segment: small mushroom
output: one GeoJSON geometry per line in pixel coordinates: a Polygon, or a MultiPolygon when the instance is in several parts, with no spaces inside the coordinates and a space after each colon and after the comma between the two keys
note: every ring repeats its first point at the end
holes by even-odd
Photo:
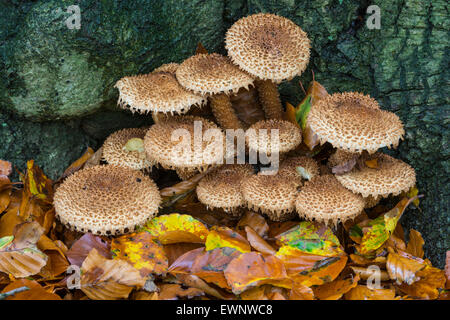
{"type": "Polygon", "coordinates": [[[192,170],[204,171],[210,167],[222,163],[225,156],[225,137],[222,131],[213,123],[201,117],[187,116],[176,116],[167,120],[163,120],[153,125],[147,132],[144,139],[144,146],[148,159],[160,164],[163,168],[176,170],[180,173],[192,172],[192,170]],[[205,132],[210,129],[215,129],[214,133],[218,135],[205,138],[205,132]],[[197,137],[194,134],[198,134],[201,139],[200,143],[196,142],[197,137]]]}
{"type": "Polygon", "coordinates": [[[290,178],[278,174],[272,175],[266,175],[258,174],[242,181],[242,193],[249,209],[257,211],[260,211],[268,216],[271,221],[284,221],[292,219],[295,215],[295,202],[298,192],[298,188],[300,185],[297,179],[288,179],[290,178]]]}
{"type": "Polygon", "coordinates": [[[302,140],[301,130],[291,122],[283,120],[271,119],[259,121],[248,128],[246,132],[246,142],[249,148],[254,151],[269,155],[273,153],[285,153],[298,147],[302,140]],[[278,139],[272,139],[273,134],[272,130],[278,130],[278,139]],[[275,141],[275,144],[271,143],[275,141]]]}
{"type": "Polygon", "coordinates": [[[188,111],[191,106],[196,105],[202,106],[205,101],[203,97],[190,92],[182,87],[178,82],[173,74],[166,72],[153,73],[126,77],[121,79],[116,83],[115,87],[119,89],[119,98],[118,103],[121,108],[128,108],[133,112],[146,113],[150,112],[167,113],[175,113],[182,114],[188,111]]]}
{"type": "Polygon", "coordinates": [[[211,102],[212,111],[220,126],[225,129],[238,129],[243,127],[243,126],[234,111],[228,94],[237,92],[241,88],[247,88],[253,84],[253,78],[231,63],[228,58],[216,53],[211,54],[199,54],[192,56],[184,61],[178,68],[176,72],[176,76],[180,84],[185,88],[201,95],[208,95],[211,102]]]}
{"type": "Polygon", "coordinates": [[[65,225],[79,232],[106,235],[116,235],[131,232],[157,214],[161,200],[160,193],[154,181],[140,171],[133,170],[128,168],[110,165],[106,166],[98,165],[77,171],[66,179],[57,189],[54,198],[56,217],[65,225]]]}
{"type": "Polygon", "coordinates": [[[317,163],[314,159],[304,156],[299,156],[297,157],[291,157],[286,159],[281,162],[278,172],[278,174],[292,179],[309,180],[319,175],[319,167],[317,163]]]}
{"type": "Polygon", "coordinates": [[[354,193],[343,187],[333,175],[325,175],[323,176],[317,176],[304,184],[295,201],[295,207],[300,217],[310,220],[315,220],[329,225],[331,221],[335,226],[339,221],[344,222],[355,217],[361,213],[365,205],[365,200],[361,196],[354,193]]]}
{"type": "Polygon", "coordinates": [[[239,208],[245,205],[245,201],[241,191],[241,184],[243,180],[247,179],[253,175],[253,169],[251,165],[247,164],[241,165],[237,164],[221,166],[220,167],[209,173],[198,183],[196,190],[197,196],[200,202],[204,204],[209,208],[219,208],[231,214],[239,214],[239,208]]]}
{"type": "Polygon", "coordinates": [[[282,107],[276,84],[299,75],[305,70],[310,58],[310,41],[304,31],[289,19],[272,14],[260,13],[242,18],[235,22],[226,33],[225,46],[232,61],[245,71],[257,78],[255,84],[259,92],[259,97],[267,118],[282,119],[282,107]]]}
{"type": "Polygon", "coordinates": [[[372,98],[361,93],[349,92],[344,92],[326,96],[326,97],[318,101],[311,110],[308,116],[308,122],[311,128],[318,137],[321,144],[328,142],[332,144],[336,148],[355,153],[360,153],[365,150],[372,154],[382,147],[397,146],[404,133],[403,125],[398,116],[391,112],[379,109],[378,103],[372,98]]]}
{"type": "Polygon", "coordinates": [[[382,153],[377,153],[371,156],[373,159],[377,159],[377,168],[371,168],[363,165],[362,168],[354,167],[351,171],[341,175],[336,175],[337,180],[346,188],[365,197],[371,196],[375,197],[379,196],[386,197],[391,194],[396,195],[408,190],[416,184],[416,177],[415,170],[410,166],[404,162],[382,153]]]}
{"type": "Polygon", "coordinates": [[[143,140],[145,134],[148,129],[140,128],[126,128],[112,133],[105,141],[102,148],[102,158],[109,164],[123,167],[127,167],[136,170],[144,170],[152,167],[153,163],[149,160],[146,157],[143,140]]]}

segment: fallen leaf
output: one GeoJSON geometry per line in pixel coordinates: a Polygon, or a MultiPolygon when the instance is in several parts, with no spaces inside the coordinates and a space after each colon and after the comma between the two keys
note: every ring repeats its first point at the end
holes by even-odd
{"type": "Polygon", "coordinates": [[[354,254],[350,254],[350,257],[353,262],[358,265],[361,265],[366,266],[371,265],[384,266],[386,263],[386,257],[382,256],[376,257],[372,259],[368,259],[368,258],[358,255],[354,254]]]}
{"type": "Polygon", "coordinates": [[[183,298],[192,299],[190,298],[201,296],[205,294],[202,290],[195,288],[187,288],[185,289],[180,286],[182,285],[176,284],[162,284],[160,287],[159,299],[162,300],[178,300],[179,298],[183,298]]]}
{"type": "Polygon", "coordinates": [[[16,226],[12,236],[7,236],[0,239],[0,271],[12,275],[17,278],[22,278],[39,273],[42,268],[47,264],[48,257],[36,247],[36,243],[42,234],[43,230],[37,222],[30,222],[16,226]]]}
{"type": "Polygon", "coordinates": [[[354,266],[350,266],[354,273],[359,276],[362,280],[366,280],[372,277],[378,277],[380,281],[389,281],[390,277],[388,273],[384,270],[382,270],[378,268],[377,269],[373,268],[367,268],[354,266]],[[377,276],[376,272],[379,270],[379,274],[377,276]]]}
{"type": "Polygon", "coordinates": [[[46,291],[37,281],[25,279],[20,279],[13,282],[7,286],[1,291],[0,295],[22,287],[26,287],[29,289],[13,295],[7,297],[5,300],[63,300],[59,296],[51,292],[46,291]]]}
{"type": "Polygon", "coordinates": [[[387,271],[391,279],[396,281],[399,284],[404,283],[411,284],[421,279],[418,277],[417,272],[425,268],[425,263],[422,259],[416,258],[406,253],[400,254],[396,253],[392,250],[389,254],[387,259],[386,266],[387,271]]]}
{"type": "Polygon", "coordinates": [[[424,299],[437,299],[439,296],[439,291],[445,287],[446,279],[444,271],[433,267],[427,264],[425,267],[417,272],[416,275],[420,280],[416,281],[410,285],[404,283],[399,286],[399,289],[408,295],[415,298],[424,299]]]}
{"type": "Polygon", "coordinates": [[[371,289],[364,285],[358,285],[354,288],[353,288],[348,292],[344,294],[345,300],[394,300],[395,296],[395,289],[391,288],[385,289],[371,289]]]}
{"type": "Polygon", "coordinates": [[[251,227],[254,231],[258,233],[262,238],[266,238],[268,236],[269,226],[266,221],[264,217],[257,213],[256,212],[247,210],[240,220],[239,221],[236,227],[239,229],[240,228],[244,228],[247,226],[251,227]]]}
{"type": "Polygon", "coordinates": [[[336,256],[342,254],[343,250],[337,238],[327,226],[314,222],[306,221],[302,221],[295,227],[281,234],[276,237],[277,241],[280,246],[287,245],[307,253],[326,256],[336,256]]]}
{"type": "Polygon", "coordinates": [[[203,244],[197,243],[173,243],[175,244],[171,244],[163,245],[166,257],[168,258],[168,264],[169,266],[173,264],[178,258],[187,252],[201,247],[203,248],[203,244]]]}
{"type": "Polygon", "coordinates": [[[159,239],[162,244],[168,244],[181,242],[200,243],[204,243],[209,232],[206,226],[202,223],[189,215],[182,215],[177,213],[173,213],[168,215],[162,215],[154,218],[145,225],[143,229],[159,239]]]}
{"type": "Polygon", "coordinates": [[[45,254],[47,255],[48,259],[47,264],[41,269],[40,274],[45,278],[53,278],[67,271],[68,266],[69,268],[69,263],[66,258],[65,253],[50,239],[46,236],[42,235],[37,243],[37,247],[45,254]]]}
{"type": "Polygon", "coordinates": [[[189,179],[176,184],[170,187],[165,188],[159,191],[162,198],[162,202],[161,206],[168,206],[172,205],[179,199],[185,196],[194,190],[199,182],[210,170],[206,170],[206,171],[196,175],[189,179]]]}
{"type": "Polygon", "coordinates": [[[82,291],[92,300],[115,300],[128,297],[131,291],[136,288],[142,288],[145,284],[145,279],[141,277],[139,272],[126,261],[118,259],[113,260],[107,259],[103,256],[99,254],[97,250],[93,248],[84,261],[81,268],[82,272],[80,282],[82,291]]]}
{"type": "Polygon", "coordinates": [[[56,181],[55,183],[57,183],[63,180],[74,173],[75,172],[83,168],[83,167],[88,160],[94,155],[94,151],[92,148],[88,147],[85,153],[78,159],[69,166],[64,172],[56,181]]]}
{"type": "Polygon", "coordinates": [[[413,229],[409,231],[409,240],[408,244],[406,248],[406,252],[410,253],[412,255],[417,257],[422,258],[424,257],[424,253],[423,246],[425,242],[424,241],[420,233],[420,232],[417,231],[413,229]]]}
{"type": "Polygon", "coordinates": [[[254,252],[242,253],[239,257],[232,260],[224,271],[225,277],[234,294],[239,294],[252,287],[264,284],[270,284],[289,288],[291,283],[287,276],[285,268],[281,260],[274,256],[263,256],[262,254],[254,252]]]}
{"type": "Polygon", "coordinates": [[[203,46],[201,42],[198,42],[197,47],[195,53],[196,54],[208,54],[208,52],[204,46],[203,46]]]}
{"type": "Polygon", "coordinates": [[[168,260],[165,254],[165,252],[161,244],[158,239],[147,232],[142,232],[123,235],[112,240],[111,245],[111,249],[114,259],[121,259],[128,262],[139,271],[142,277],[146,277],[152,274],[163,275],[167,272],[168,266],[168,260]]]}
{"type": "Polygon", "coordinates": [[[251,227],[247,226],[246,225],[245,230],[247,234],[247,239],[252,247],[256,250],[264,254],[270,255],[274,255],[276,254],[276,250],[262,238],[261,238],[259,234],[254,231],[251,227]]]}
{"type": "Polygon", "coordinates": [[[369,168],[376,169],[378,168],[378,161],[375,157],[374,159],[365,160],[364,164],[369,168]]]}
{"type": "Polygon", "coordinates": [[[0,176],[8,177],[11,174],[12,170],[12,165],[9,161],[1,160],[0,158],[0,176]]]}
{"type": "Polygon", "coordinates": [[[205,249],[209,251],[217,248],[221,248],[226,247],[233,248],[241,252],[250,252],[251,250],[250,245],[247,240],[235,231],[227,227],[222,227],[214,226],[210,230],[205,243],[205,249]]]}
{"type": "Polygon", "coordinates": [[[446,254],[445,274],[446,276],[446,289],[450,289],[450,251],[447,251],[446,254]]]}
{"type": "Polygon", "coordinates": [[[338,300],[346,293],[357,286],[359,279],[359,275],[355,275],[357,276],[346,279],[337,279],[333,281],[314,288],[313,291],[316,298],[320,300],[338,300]]]}
{"type": "Polygon", "coordinates": [[[70,249],[65,253],[68,259],[72,265],[76,265],[80,267],[86,258],[93,248],[95,248],[99,254],[109,259],[112,258],[112,254],[110,251],[110,243],[102,238],[94,235],[90,233],[86,233],[72,245],[70,249]]]}
{"type": "Polygon", "coordinates": [[[289,295],[289,300],[314,300],[315,296],[314,295],[314,291],[309,287],[305,285],[297,283],[293,285],[289,295]]]}
{"type": "Polygon", "coordinates": [[[284,114],[283,115],[284,120],[288,121],[295,124],[296,126],[300,128],[300,124],[298,122],[296,114],[297,112],[296,108],[291,104],[288,102],[286,102],[286,110],[284,114]]]}
{"type": "Polygon", "coordinates": [[[235,296],[228,293],[222,290],[214,288],[209,285],[204,281],[198,277],[194,275],[186,274],[176,274],[176,278],[186,286],[196,288],[201,290],[207,294],[214,297],[218,299],[226,300],[230,300],[235,299],[235,296]]]}

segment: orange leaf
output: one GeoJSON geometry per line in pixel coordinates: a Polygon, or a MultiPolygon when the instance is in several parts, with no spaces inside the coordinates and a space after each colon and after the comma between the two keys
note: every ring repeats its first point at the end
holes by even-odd
{"type": "Polygon", "coordinates": [[[446,289],[450,289],[450,251],[447,251],[446,254],[446,263],[445,267],[446,283],[446,289]]]}
{"type": "Polygon", "coordinates": [[[395,297],[395,289],[391,288],[387,289],[371,289],[364,285],[358,285],[352,289],[348,292],[343,295],[346,300],[393,300],[395,297]]]}
{"type": "Polygon", "coordinates": [[[301,284],[295,283],[290,291],[289,300],[314,300],[314,294],[313,290],[309,287],[301,284]]]}
{"type": "Polygon", "coordinates": [[[72,245],[70,249],[65,253],[68,259],[72,265],[76,265],[80,267],[92,249],[95,248],[99,254],[109,259],[113,257],[110,251],[110,243],[102,238],[94,235],[90,233],[86,233],[72,245]]]}
{"type": "Polygon", "coordinates": [[[237,228],[245,228],[245,226],[249,226],[263,238],[265,238],[268,234],[269,227],[264,217],[257,213],[256,212],[247,210],[240,220],[239,221],[237,225],[237,228]]]}
{"type": "Polygon", "coordinates": [[[162,284],[160,287],[159,299],[162,300],[177,300],[180,298],[187,298],[189,299],[195,297],[204,295],[203,291],[196,288],[188,288],[184,289],[178,284],[162,284]]]}
{"type": "Polygon", "coordinates": [[[10,175],[12,171],[12,165],[9,161],[1,160],[0,161],[0,177],[2,176],[6,177],[10,175]]]}
{"type": "Polygon", "coordinates": [[[421,232],[415,231],[417,230],[411,229],[409,235],[409,240],[408,244],[406,248],[406,252],[410,253],[410,254],[419,258],[423,258],[424,256],[424,251],[423,249],[424,241],[420,233],[421,232]]]}
{"type": "Polygon", "coordinates": [[[63,300],[59,296],[51,292],[46,291],[37,281],[25,279],[21,279],[13,282],[4,288],[1,293],[6,293],[19,288],[27,286],[28,290],[15,294],[6,298],[6,300],[63,300]]]}
{"type": "Polygon", "coordinates": [[[419,298],[424,299],[437,299],[439,296],[439,290],[445,287],[446,278],[444,271],[433,267],[427,264],[424,269],[418,271],[416,275],[420,280],[417,281],[410,285],[404,283],[399,286],[400,290],[402,291],[410,296],[419,298]]]}
{"type": "Polygon", "coordinates": [[[340,299],[343,295],[353,288],[357,286],[359,279],[360,279],[358,275],[354,277],[343,280],[337,279],[331,282],[324,284],[313,289],[315,297],[321,300],[336,300],[340,299]]]}
{"type": "Polygon", "coordinates": [[[226,280],[231,287],[234,294],[239,294],[250,288],[264,284],[269,284],[290,288],[290,281],[287,277],[286,271],[282,261],[274,256],[263,256],[262,254],[254,252],[247,252],[249,253],[244,253],[230,262],[224,272],[226,280]]]}
{"type": "Polygon", "coordinates": [[[389,274],[384,270],[380,270],[379,274],[378,272],[374,273],[376,272],[372,271],[377,269],[364,268],[362,267],[350,266],[350,267],[356,275],[360,276],[361,280],[366,280],[378,273],[381,282],[382,281],[389,281],[390,279],[389,274]]]}
{"type": "Polygon", "coordinates": [[[397,283],[400,284],[404,282],[410,285],[421,278],[417,276],[417,272],[425,267],[425,263],[422,259],[416,258],[406,253],[401,255],[396,253],[392,250],[389,254],[387,259],[386,268],[392,280],[397,280],[397,283]]]}
{"type": "Polygon", "coordinates": [[[295,124],[296,126],[300,128],[300,126],[296,118],[296,108],[288,102],[286,102],[286,110],[283,116],[284,120],[286,120],[290,122],[295,124]]]}
{"type": "Polygon", "coordinates": [[[250,245],[247,240],[235,231],[227,227],[214,226],[211,229],[206,239],[205,246],[206,250],[212,250],[216,248],[220,248],[225,247],[233,248],[241,252],[250,252],[251,250],[250,245]]]}
{"type": "Polygon", "coordinates": [[[75,172],[81,169],[90,158],[94,155],[94,151],[92,148],[88,147],[86,151],[81,157],[71,164],[57,180],[56,183],[66,178],[75,172]]]}
{"type": "Polygon", "coordinates": [[[275,250],[263,239],[250,227],[246,226],[245,230],[247,234],[247,239],[252,247],[258,251],[264,254],[270,255],[274,255],[276,254],[276,250],[275,250]]]}
{"type": "Polygon", "coordinates": [[[64,252],[50,239],[46,236],[42,235],[37,244],[38,248],[48,256],[48,260],[46,266],[45,265],[39,273],[45,278],[52,278],[57,276],[67,271],[68,266],[69,268],[69,263],[66,258],[64,252]]]}
{"type": "Polygon", "coordinates": [[[373,169],[377,169],[378,167],[378,163],[377,159],[372,159],[370,160],[366,160],[365,163],[366,166],[373,169]]]}

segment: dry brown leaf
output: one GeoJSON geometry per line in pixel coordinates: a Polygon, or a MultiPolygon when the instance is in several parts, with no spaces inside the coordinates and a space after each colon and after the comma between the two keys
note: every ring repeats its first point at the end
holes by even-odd
{"type": "Polygon", "coordinates": [[[42,269],[40,272],[40,275],[45,278],[53,278],[67,271],[68,266],[69,268],[69,263],[66,258],[65,253],[50,239],[46,236],[42,235],[37,243],[37,247],[48,256],[48,260],[46,265],[42,269]]]}
{"type": "MultiPolygon", "coordinates": [[[[365,267],[350,266],[354,273],[359,276],[362,280],[366,280],[370,278],[371,277],[375,276],[375,271],[373,271],[377,269],[363,268],[365,267]]],[[[379,275],[378,274],[380,281],[389,281],[390,277],[388,273],[384,270],[380,270],[379,275]]]]}
{"type": "Polygon", "coordinates": [[[446,289],[450,289],[450,251],[447,251],[446,254],[445,274],[446,276],[446,289]]]}
{"type": "Polygon", "coordinates": [[[179,298],[183,298],[192,299],[190,298],[201,296],[205,294],[202,290],[195,288],[187,288],[185,289],[180,286],[182,285],[176,284],[163,284],[160,286],[159,299],[162,300],[178,300],[179,298]]]}
{"type": "Polygon", "coordinates": [[[396,280],[399,285],[404,282],[407,284],[411,284],[420,279],[417,274],[417,272],[425,267],[425,263],[422,259],[416,258],[406,253],[400,254],[393,252],[389,253],[386,264],[386,268],[391,279],[396,280]]]}
{"type": "Polygon", "coordinates": [[[290,291],[289,298],[289,300],[314,300],[315,296],[313,290],[309,287],[302,284],[296,283],[295,283],[290,291]]]}
{"type": "Polygon", "coordinates": [[[88,147],[86,151],[81,157],[71,164],[57,180],[55,183],[57,183],[63,180],[75,172],[81,169],[90,158],[94,155],[94,151],[92,148],[88,147]]]}
{"type": "Polygon", "coordinates": [[[95,248],[99,254],[109,259],[113,257],[110,251],[110,242],[102,238],[103,237],[96,236],[90,233],[86,233],[72,245],[70,249],[65,253],[68,259],[72,265],[76,265],[80,267],[92,249],[95,248]]]}
{"type": "Polygon", "coordinates": [[[359,279],[359,275],[355,275],[357,276],[346,279],[337,279],[333,281],[317,287],[313,289],[315,297],[320,300],[336,300],[340,299],[343,295],[353,288],[357,286],[359,279]]]}
{"type": "Polygon", "coordinates": [[[231,300],[236,299],[236,297],[226,292],[226,291],[214,288],[198,277],[194,275],[186,274],[177,274],[176,277],[178,280],[186,286],[194,288],[201,290],[207,294],[214,297],[218,299],[227,300],[231,300]]]}
{"type": "Polygon", "coordinates": [[[251,227],[254,231],[258,233],[262,238],[266,238],[268,234],[269,228],[269,226],[266,221],[264,217],[257,213],[256,212],[247,210],[240,220],[239,221],[236,227],[239,228],[244,228],[247,226],[251,227]]]}
{"type": "Polygon", "coordinates": [[[371,265],[376,265],[380,267],[382,266],[384,267],[386,263],[387,259],[387,258],[383,256],[379,256],[373,259],[369,259],[365,257],[358,255],[354,254],[350,254],[351,261],[358,265],[366,266],[371,265]]]}
{"type": "Polygon", "coordinates": [[[394,300],[395,296],[395,289],[391,288],[385,289],[371,289],[364,285],[358,285],[354,288],[353,288],[348,292],[344,294],[345,300],[394,300]]]}
{"type": "Polygon", "coordinates": [[[423,299],[437,299],[439,296],[439,289],[443,289],[445,286],[446,279],[444,271],[433,267],[427,264],[424,269],[418,271],[416,275],[420,280],[415,282],[410,285],[404,283],[399,286],[399,289],[408,295],[412,297],[423,299]]]}
{"type": "Polygon", "coordinates": [[[163,245],[164,250],[167,258],[168,258],[168,265],[170,266],[181,256],[187,252],[195,249],[203,247],[203,244],[197,243],[176,243],[172,244],[169,244],[163,245]]]}
{"type": "Polygon", "coordinates": [[[63,300],[59,296],[53,293],[46,290],[36,281],[25,279],[16,280],[4,288],[1,293],[9,292],[15,289],[27,286],[28,290],[15,294],[6,298],[6,300],[63,300]]]}
{"type": "Polygon", "coordinates": [[[420,232],[417,231],[413,229],[411,229],[409,235],[409,240],[408,244],[406,248],[406,252],[407,252],[414,256],[419,258],[423,258],[424,257],[424,253],[423,246],[425,242],[424,241],[420,233],[420,232]]]}
{"type": "Polygon", "coordinates": [[[142,288],[145,284],[145,279],[141,277],[139,271],[123,260],[118,259],[114,260],[107,259],[103,256],[94,248],[93,248],[84,261],[81,268],[82,272],[80,281],[81,289],[91,300],[114,300],[128,297],[131,291],[136,288],[142,288]]]}

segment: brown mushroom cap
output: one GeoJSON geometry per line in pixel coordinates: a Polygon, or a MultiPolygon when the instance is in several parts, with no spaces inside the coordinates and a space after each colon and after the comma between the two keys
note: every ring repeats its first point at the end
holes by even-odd
{"type": "Polygon", "coordinates": [[[155,112],[172,113],[185,113],[193,105],[202,105],[205,101],[203,97],[192,93],[184,89],[178,82],[173,74],[165,72],[154,73],[125,77],[121,79],[116,83],[115,87],[119,89],[119,99],[118,104],[123,108],[127,107],[133,112],[137,111],[141,113],[155,112]]]}
{"type": "Polygon", "coordinates": [[[295,201],[296,210],[300,216],[310,220],[314,219],[319,222],[328,224],[330,221],[336,225],[339,221],[344,222],[355,217],[361,213],[365,205],[365,200],[359,195],[353,193],[342,186],[333,175],[327,175],[323,176],[317,176],[304,184],[295,201]]]}
{"type": "Polygon", "coordinates": [[[272,14],[260,13],[242,18],[233,24],[226,34],[225,45],[229,55],[234,63],[252,75],[266,80],[269,79],[275,82],[280,82],[286,79],[291,79],[305,70],[310,58],[310,41],[304,31],[289,19],[272,14]]]}
{"type": "Polygon", "coordinates": [[[245,203],[241,190],[241,182],[253,175],[253,169],[251,165],[247,164],[242,165],[236,164],[234,165],[225,165],[209,173],[201,180],[197,186],[196,191],[198,199],[209,208],[220,208],[227,212],[232,212],[239,207],[243,206],[245,203]]]}
{"type": "Polygon", "coordinates": [[[298,193],[297,189],[299,185],[298,181],[295,179],[290,179],[276,174],[274,175],[266,175],[258,174],[242,181],[242,193],[249,209],[254,210],[259,210],[267,215],[272,221],[283,221],[288,220],[294,217],[295,200],[298,193]]]}
{"type": "Polygon", "coordinates": [[[258,121],[247,129],[246,133],[246,141],[249,148],[257,152],[269,154],[277,152],[284,153],[294,149],[299,146],[302,140],[301,130],[294,124],[288,121],[275,119],[258,121]],[[272,130],[278,130],[279,139],[276,144],[273,145],[271,140],[273,132],[272,130]]]}
{"type": "Polygon", "coordinates": [[[147,158],[160,164],[167,169],[174,169],[191,171],[193,169],[197,169],[203,171],[212,165],[222,163],[225,155],[225,137],[222,131],[213,123],[201,117],[189,116],[176,116],[167,120],[162,120],[152,126],[147,132],[144,139],[144,146],[147,154],[147,158]],[[198,131],[199,137],[203,139],[202,143],[196,144],[195,131],[196,125],[198,131]],[[205,132],[210,129],[214,129],[214,131],[208,131],[217,133],[217,140],[213,135],[210,139],[205,132]]]}
{"type": "Polygon", "coordinates": [[[361,152],[365,150],[372,153],[383,147],[393,145],[395,148],[404,134],[403,126],[398,116],[391,112],[380,110],[377,102],[373,99],[360,93],[348,92],[343,93],[336,93],[328,96],[318,101],[311,110],[308,116],[308,122],[311,128],[319,138],[321,144],[328,142],[337,148],[352,152],[361,152]]]}
{"type": "Polygon", "coordinates": [[[102,152],[103,159],[110,164],[133,169],[138,170],[149,168],[154,164],[151,161],[147,160],[142,139],[142,150],[129,150],[126,146],[129,141],[134,138],[143,139],[148,129],[140,128],[130,128],[117,131],[111,134],[105,141],[103,145],[102,152]]]}
{"type": "Polygon", "coordinates": [[[110,235],[116,235],[134,231],[136,227],[140,226],[157,213],[161,200],[158,188],[152,180],[141,172],[127,168],[115,166],[102,166],[98,165],[80,170],[68,177],[56,190],[54,201],[56,215],[62,223],[80,232],[91,232],[95,234],[110,235]]]}
{"type": "Polygon", "coordinates": [[[179,64],[177,63],[166,63],[168,64],[164,64],[159,67],[155,69],[154,69],[152,73],[165,72],[172,73],[170,74],[175,74],[177,69],[179,66],[179,64]]]}
{"type": "Polygon", "coordinates": [[[229,58],[215,53],[210,54],[199,54],[192,56],[184,61],[178,68],[176,72],[176,76],[179,82],[183,87],[200,94],[213,94],[237,92],[241,87],[248,88],[253,82],[253,78],[249,75],[241,70],[230,62],[229,58]]]}
{"type": "Polygon", "coordinates": [[[299,156],[297,157],[291,157],[286,159],[281,162],[279,169],[278,174],[289,178],[296,179],[305,180],[303,179],[309,180],[318,175],[319,175],[319,167],[317,163],[314,159],[304,156],[299,156]],[[302,175],[298,171],[298,167],[302,167],[302,175]]]}
{"type": "Polygon", "coordinates": [[[342,185],[353,192],[362,194],[363,197],[367,197],[370,195],[375,197],[378,196],[386,197],[390,194],[397,195],[404,191],[407,191],[416,184],[416,177],[415,170],[410,166],[404,162],[382,153],[376,153],[372,158],[377,160],[377,168],[362,167],[361,169],[357,168],[353,168],[350,172],[337,176],[336,177],[342,185]]]}

